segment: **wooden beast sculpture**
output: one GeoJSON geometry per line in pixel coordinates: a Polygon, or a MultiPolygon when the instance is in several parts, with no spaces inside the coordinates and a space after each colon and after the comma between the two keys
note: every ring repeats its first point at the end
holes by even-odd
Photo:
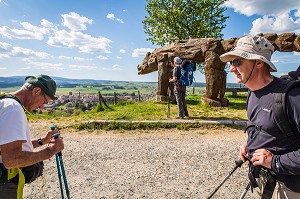
{"type": "MultiPolygon", "coordinates": [[[[173,60],[173,58],[177,56],[185,60],[192,60],[196,63],[204,63],[204,67],[206,84],[206,92],[201,101],[212,106],[228,106],[228,100],[224,98],[226,86],[226,77],[225,64],[219,58],[220,55],[231,50],[235,45],[238,39],[239,38],[233,38],[226,40],[220,40],[212,38],[195,38],[193,39],[183,40],[175,42],[163,47],[155,49],[152,53],[147,53],[141,64],[137,65],[138,75],[147,74],[158,70],[158,86],[156,94],[156,100],[159,101],[163,100],[164,101],[168,99],[167,92],[169,85],[168,79],[170,78],[172,67],[168,67],[168,63],[173,60]]],[[[283,52],[291,52],[293,51],[300,52],[300,36],[295,35],[295,33],[271,34],[261,34],[258,34],[268,39],[274,46],[276,51],[283,52]]]]}

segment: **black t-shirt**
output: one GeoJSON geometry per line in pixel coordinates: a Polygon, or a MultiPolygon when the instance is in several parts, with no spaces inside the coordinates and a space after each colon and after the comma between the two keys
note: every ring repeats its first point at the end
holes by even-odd
{"type": "MultiPolygon", "coordinates": [[[[300,151],[298,150],[299,144],[299,140],[295,135],[288,137],[286,133],[282,133],[274,120],[274,116],[272,108],[273,98],[273,93],[279,92],[278,89],[285,80],[275,77],[274,79],[270,84],[259,90],[252,92],[249,98],[247,110],[248,120],[260,127],[264,130],[259,131],[259,128],[250,128],[248,132],[247,151],[251,157],[256,149],[264,148],[270,150],[276,156],[272,162],[272,168],[276,173],[285,174],[300,175],[300,151]]],[[[296,133],[300,134],[300,86],[291,89],[288,94],[286,106],[289,120],[293,127],[297,132],[296,133]]]]}

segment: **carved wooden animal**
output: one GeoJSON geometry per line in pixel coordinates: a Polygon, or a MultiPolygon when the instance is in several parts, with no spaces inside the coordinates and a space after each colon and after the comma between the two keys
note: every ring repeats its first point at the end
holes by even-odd
{"type": "MultiPolygon", "coordinates": [[[[226,40],[220,40],[212,38],[194,38],[196,39],[191,39],[179,41],[160,48],[155,49],[152,53],[147,53],[141,64],[137,66],[139,75],[146,74],[156,71],[158,71],[158,87],[156,95],[157,97],[157,101],[166,100],[167,98],[167,92],[169,85],[168,79],[171,77],[171,67],[168,67],[168,62],[173,60],[173,58],[177,56],[185,60],[192,60],[197,63],[204,63],[204,67],[206,83],[206,94],[201,98],[202,102],[214,106],[228,106],[228,101],[224,97],[226,86],[226,79],[225,64],[219,58],[220,55],[231,50],[235,45],[238,39],[239,38],[233,38],[226,40]]],[[[268,39],[274,46],[276,51],[283,52],[291,52],[293,51],[300,52],[300,36],[295,35],[295,33],[284,33],[279,35],[275,34],[258,34],[268,39]]]]}

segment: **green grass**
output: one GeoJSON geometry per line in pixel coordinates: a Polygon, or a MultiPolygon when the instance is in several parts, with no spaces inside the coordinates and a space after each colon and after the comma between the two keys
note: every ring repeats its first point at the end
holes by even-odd
{"type": "MultiPolygon", "coordinates": [[[[109,105],[110,108],[102,107],[102,108],[98,106],[95,110],[84,112],[80,110],[75,110],[73,115],[59,111],[52,113],[34,114],[28,117],[31,121],[47,120],[51,123],[62,126],[84,125],[85,121],[98,120],[122,120],[131,121],[154,120],[174,120],[178,113],[178,106],[174,101],[170,105],[170,117],[167,117],[168,106],[168,102],[159,102],[151,101],[142,102],[120,101],[115,105],[109,105]]],[[[186,99],[191,119],[200,120],[218,120],[222,119],[235,120],[246,120],[246,99],[247,93],[239,93],[239,97],[235,98],[228,94],[224,96],[229,100],[230,106],[228,107],[212,107],[201,103],[201,96],[205,91],[205,87],[196,87],[192,95],[192,87],[189,87],[187,91],[187,95],[186,99]]],[[[137,90],[142,94],[151,94],[157,87],[157,83],[138,83],[140,84],[126,83],[116,85],[112,84],[102,85],[98,87],[88,86],[79,86],[72,88],[58,88],[57,94],[59,95],[71,93],[76,94],[80,93],[97,94],[99,90],[103,94],[111,94],[115,92],[120,94],[125,92],[130,94],[135,93],[137,96],[137,90]]],[[[98,126],[95,124],[93,128],[114,129],[134,129],[139,128],[143,129],[152,128],[175,128],[184,129],[193,128],[194,126],[178,124],[171,125],[164,123],[158,123],[154,124],[148,123],[136,123],[134,124],[130,123],[114,123],[104,126],[98,126]]],[[[17,88],[5,88],[0,91],[9,92],[19,89],[17,88]]]]}
{"type": "MultiPolygon", "coordinates": [[[[174,102],[170,104],[170,118],[167,117],[168,103],[166,102],[160,102],[160,103],[153,101],[140,102],[124,101],[120,101],[115,105],[109,105],[110,109],[104,106],[103,105],[102,110],[95,110],[84,112],[77,110],[71,117],[66,113],[62,113],[61,111],[57,111],[54,113],[35,114],[29,118],[34,120],[43,119],[51,119],[64,122],[71,121],[78,123],[85,121],[96,120],[126,120],[130,121],[137,120],[166,120],[175,119],[177,115],[178,111],[178,105],[174,102]]],[[[242,96],[237,98],[234,98],[229,95],[226,96],[230,103],[230,107],[211,107],[205,104],[201,104],[201,95],[188,95],[186,99],[190,116],[193,119],[205,120],[206,119],[225,119],[246,120],[246,97],[242,96]]]]}

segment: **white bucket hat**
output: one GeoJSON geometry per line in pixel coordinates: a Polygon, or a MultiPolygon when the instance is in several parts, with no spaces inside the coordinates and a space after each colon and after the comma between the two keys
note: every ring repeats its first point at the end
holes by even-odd
{"type": "Polygon", "coordinates": [[[268,40],[260,36],[246,35],[248,36],[241,37],[238,41],[235,48],[231,51],[223,54],[220,57],[221,61],[226,62],[232,61],[235,55],[236,56],[241,57],[245,59],[252,60],[260,60],[266,63],[270,66],[270,71],[272,72],[276,72],[277,70],[275,66],[270,60],[275,48],[274,47],[268,40]]]}

